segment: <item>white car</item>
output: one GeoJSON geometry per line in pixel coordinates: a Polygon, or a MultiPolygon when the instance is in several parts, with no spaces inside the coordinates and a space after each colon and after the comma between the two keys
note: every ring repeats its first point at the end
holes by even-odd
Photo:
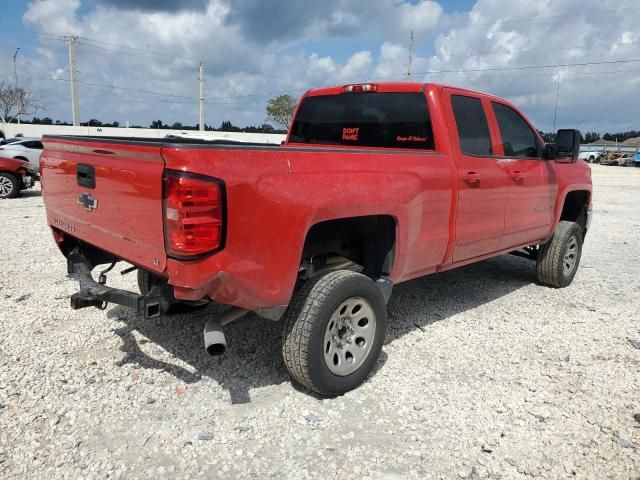
{"type": "Polygon", "coordinates": [[[36,138],[25,138],[0,146],[0,156],[28,161],[36,170],[38,173],[40,170],[40,156],[42,152],[43,146],[42,142],[36,138]]]}
{"type": "Polygon", "coordinates": [[[593,151],[581,151],[578,156],[578,159],[581,159],[586,161],[590,163],[594,163],[601,156],[601,152],[593,151]]]}

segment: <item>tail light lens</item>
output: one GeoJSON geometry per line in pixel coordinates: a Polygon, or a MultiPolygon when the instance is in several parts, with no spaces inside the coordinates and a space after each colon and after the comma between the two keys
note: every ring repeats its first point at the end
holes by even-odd
{"type": "Polygon", "coordinates": [[[225,214],[224,195],[224,183],[219,179],[177,171],[165,170],[163,177],[163,209],[165,233],[165,247],[168,255],[179,258],[196,257],[212,253],[224,247],[224,218],[225,214]]]}
{"type": "Polygon", "coordinates": [[[347,85],[342,88],[343,93],[356,93],[377,92],[377,84],[353,84],[351,85],[347,85]]]}

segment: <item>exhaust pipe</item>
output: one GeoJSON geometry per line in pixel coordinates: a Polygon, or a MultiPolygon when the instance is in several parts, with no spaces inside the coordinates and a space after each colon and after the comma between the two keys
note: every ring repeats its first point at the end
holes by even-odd
{"type": "Polygon", "coordinates": [[[248,310],[238,308],[234,307],[226,311],[219,316],[211,319],[206,323],[203,334],[205,348],[208,353],[213,356],[219,356],[225,353],[227,348],[226,338],[223,331],[223,327],[232,322],[240,318],[246,314],[248,310]]]}

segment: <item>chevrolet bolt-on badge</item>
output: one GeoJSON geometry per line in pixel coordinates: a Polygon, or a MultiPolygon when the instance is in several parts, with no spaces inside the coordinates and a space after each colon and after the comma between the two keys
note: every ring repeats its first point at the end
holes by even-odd
{"type": "Polygon", "coordinates": [[[90,212],[98,207],[98,199],[94,197],[88,192],[84,192],[78,195],[78,202],[86,211],[90,212]]]}

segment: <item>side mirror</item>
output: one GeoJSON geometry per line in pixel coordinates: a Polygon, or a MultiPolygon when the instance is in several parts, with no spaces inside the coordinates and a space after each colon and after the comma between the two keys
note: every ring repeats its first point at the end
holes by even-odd
{"type": "Polygon", "coordinates": [[[563,162],[567,162],[567,160],[572,163],[577,161],[580,148],[580,134],[578,130],[572,129],[560,129],[557,133],[555,148],[556,150],[555,155],[556,161],[563,162]]]}

